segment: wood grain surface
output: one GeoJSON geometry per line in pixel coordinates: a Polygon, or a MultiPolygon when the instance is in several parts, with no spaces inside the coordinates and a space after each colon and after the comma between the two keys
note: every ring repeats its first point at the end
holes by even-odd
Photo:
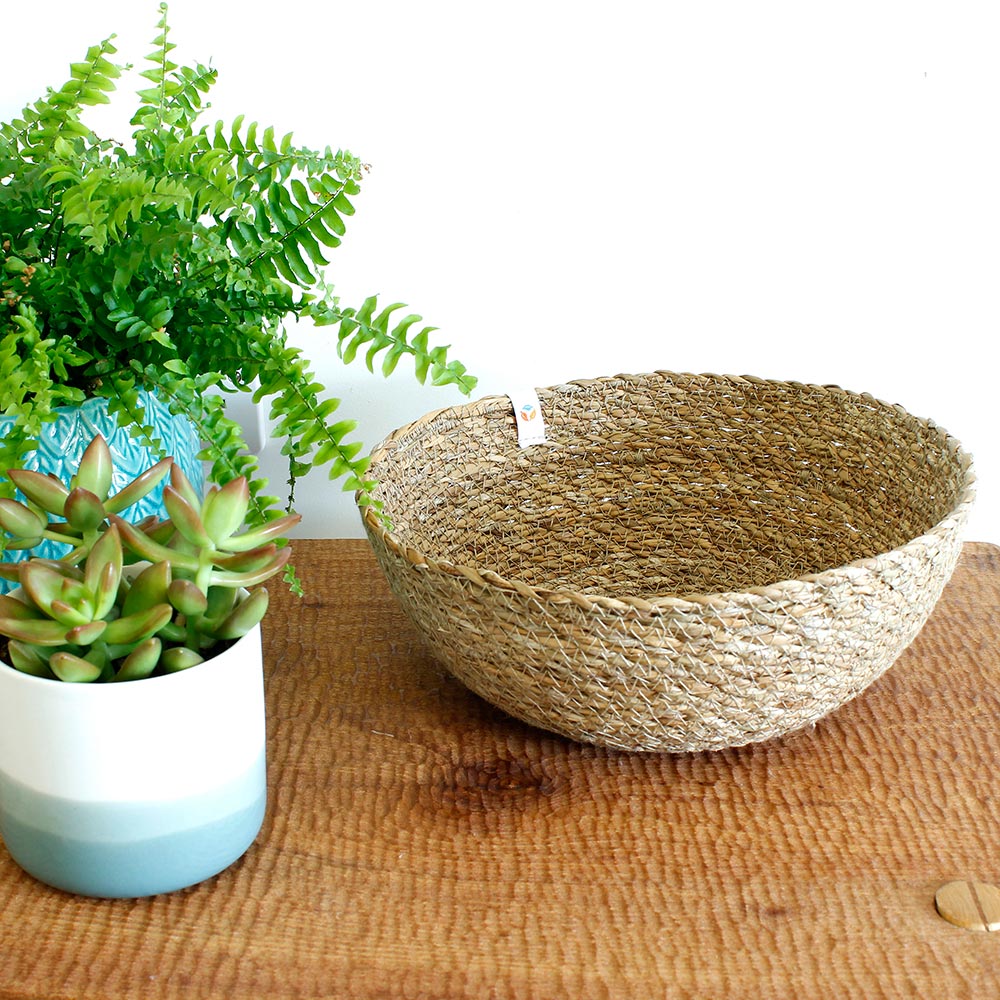
{"type": "Polygon", "coordinates": [[[936,889],[957,878],[1000,884],[1000,548],[967,543],[959,568],[923,632],[895,666],[860,698],[805,732],[779,742],[709,755],[629,755],[573,744],[512,721],[464,690],[427,657],[376,570],[366,542],[298,541],[294,557],[308,593],[300,602],[279,589],[265,628],[271,799],[260,840],[239,864],[200,887],[144,901],[93,901],[50,890],[23,874],[0,847],[0,998],[83,998],[477,998],[675,998],[797,1000],[812,997],[994,997],[1000,990],[1000,934],[962,930],[943,921],[933,908],[936,889]]]}

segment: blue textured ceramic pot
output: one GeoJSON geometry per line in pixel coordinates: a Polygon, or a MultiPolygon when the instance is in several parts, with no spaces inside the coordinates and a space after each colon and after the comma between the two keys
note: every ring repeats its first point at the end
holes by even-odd
{"type": "Polygon", "coordinates": [[[75,684],[29,676],[0,661],[0,835],[13,859],[30,874],[51,886],[81,895],[114,898],[145,896],[185,888],[217,874],[242,856],[256,838],[264,817],[266,797],[264,694],[259,625],[217,657],[182,672],[125,683],[75,684]]]}
{"type": "MultiPolygon", "coordinates": [[[[53,474],[68,484],[86,447],[99,432],[108,442],[114,461],[113,491],[120,489],[158,460],[109,414],[105,399],[95,398],[86,401],[78,407],[60,407],[56,420],[44,426],[36,451],[26,456],[25,468],[53,474]]],[[[200,442],[193,426],[188,419],[171,414],[168,407],[151,394],[139,393],[149,424],[163,443],[164,454],[171,455],[199,492],[203,492],[204,476],[202,464],[198,457],[200,442]]],[[[162,485],[122,514],[127,520],[134,521],[150,514],[162,515],[162,485]]],[[[56,559],[67,551],[67,547],[51,542],[44,542],[33,550],[4,552],[4,561],[22,561],[32,555],[56,559]]],[[[0,437],[4,436],[13,422],[14,417],[0,416],[0,437]]],[[[0,586],[1,593],[11,586],[0,586]]]]}

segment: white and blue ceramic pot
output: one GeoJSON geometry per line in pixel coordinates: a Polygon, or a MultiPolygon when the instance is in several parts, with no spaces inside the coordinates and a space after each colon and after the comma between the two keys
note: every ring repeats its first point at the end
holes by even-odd
{"type": "Polygon", "coordinates": [[[266,796],[264,693],[259,625],[217,657],[182,672],[130,682],[75,685],[27,675],[0,661],[0,835],[13,859],[28,873],[56,888],[87,896],[116,898],[148,896],[192,886],[224,870],[248,850],[263,824],[266,796]]]}
{"type": "MultiPolygon", "coordinates": [[[[105,398],[91,398],[78,406],[58,408],[56,420],[44,425],[36,449],[25,457],[24,468],[54,474],[66,484],[75,472],[85,449],[99,432],[108,441],[114,464],[112,491],[120,490],[161,457],[153,454],[109,413],[105,398]]],[[[201,495],[204,485],[203,465],[198,458],[201,442],[191,422],[184,417],[176,416],[154,395],[142,391],[139,398],[145,410],[146,420],[162,443],[163,454],[172,456],[201,495]]],[[[151,514],[162,515],[162,484],[123,514],[131,522],[151,514]]],[[[31,556],[59,558],[68,548],[53,542],[44,542],[30,551],[15,550],[3,553],[4,561],[21,561],[31,556]]],[[[14,417],[0,416],[0,439],[13,423],[14,417]]],[[[0,581],[0,592],[10,588],[0,581]]]]}

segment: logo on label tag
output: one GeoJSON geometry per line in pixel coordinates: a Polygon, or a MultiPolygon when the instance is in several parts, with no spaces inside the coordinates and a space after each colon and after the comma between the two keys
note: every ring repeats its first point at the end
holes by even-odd
{"type": "Polygon", "coordinates": [[[547,443],[545,420],[536,390],[528,388],[518,390],[508,395],[512,404],[519,446],[523,448],[547,443]]]}

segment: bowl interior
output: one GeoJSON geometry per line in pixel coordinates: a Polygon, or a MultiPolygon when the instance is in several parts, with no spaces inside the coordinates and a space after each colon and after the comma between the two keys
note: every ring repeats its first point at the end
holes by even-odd
{"type": "Polygon", "coordinates": [[[395,536],[430,558],[486,570],[539,587],[629,598],[735,591],[819,572],[890,550],[926,532],[955,509],[970,482],[969,461],[947,432],[894,406],[835,388],[722,377],[659,374],[569,384],[539,392],[550,444],[519,449],[513,414],[506,397],[494,397],[434,414],[405,428],[374,454],[372,469],[395,536]]]}

